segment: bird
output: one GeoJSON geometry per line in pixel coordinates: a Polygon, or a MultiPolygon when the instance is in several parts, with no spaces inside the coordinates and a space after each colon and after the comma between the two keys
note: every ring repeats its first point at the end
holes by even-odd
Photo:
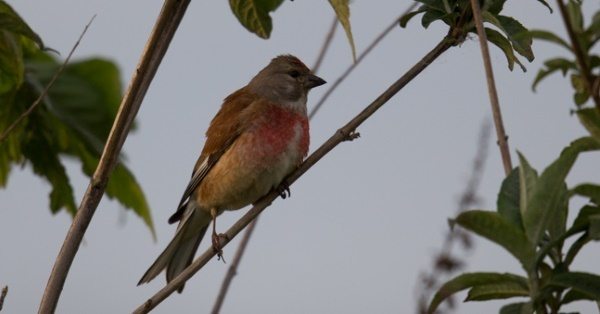
{"type": "MultiPolygon", "coordinates": [[[[312,73],[306,65],[293,55],[281,55],[274,58],[245,85],[225,98],[220,109],[212,120],[207,130],[204,146],[194,167],[190,181],[185,189],[176,211],[168,220],[170,224],[179,222],[174,237],[141,278],[138,285],[151,281],[165,269],[167,283],[171,281],[191,263],[201,241],[212,221],[212,246],[221,258],[222,252],[216,228],[216,219],[223,211],[240,209],[253,203],[272,190],[277,190],[284,199],[289,190],[284,178],[299,166],[308,153],[309,143],[309,126],[306,107],[308,94],[311,89],[323,85],[326,81],[312,73]]],[[[181,293],[185,286],[181,285],[177,291],[181,293]]]]}

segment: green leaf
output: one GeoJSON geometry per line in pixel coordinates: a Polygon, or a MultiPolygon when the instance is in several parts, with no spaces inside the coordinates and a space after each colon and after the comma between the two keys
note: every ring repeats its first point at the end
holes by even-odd
{"type": "Polygon", "coordinates": [[[593,301],[597,301],[588,295],[581,292],[577,290],[571,289],[566,293],[561,301],[561,305],[567,304],[575,301],[588,300],[593,301]]]}
{"type": "MultiPolygon", "coordinates": [[[[555,240],[565,233],[566,229],[567,218],[568,212],[568,189],[565,183],[559,189],[556,196],[557,198],[556,207],[557,205],[555,219],[551,219],[549,223],[548,230],[549,235],[551,240],[555,240]]],[[[562,247],[562,241],[559,247],[562,247]]]]}
{"type": "Polygon", "coordinates": [[[488,12],[484,12],[482,14],[484,21],[492,24],[502,30],[510,41],[515,51],[529,60],[530,62],[534,60],[533,52],[531,48],[532,40],[532,36],[526,28],[516,20],[510,17],[499,15],[494,16],[488,12]]]}
{"type": "Polygon", "coordinates": [[[531,30],[530,33],[533,38],[536,39],[548,41],[559,45],[563,47],[569,51],[572,51],[571,46],[564,40],[555,34],[551,32],[544,30],[539,30],[535,29],[537,30],[531,30]]]}
{"type": "Polygon", "coordinates": [[[549,285],[562,287],[565,288],[571,288],[587,296],[593,300],[600,301],[600,276],[595,274],[580,272],[569,272],[558,274],[550,278],[549,285]]]}
{"type": "Polygon", "coordinates": [[[431,23],[437,20],[442,20],[446,15],[447,17],[447,13],[442,12],[438,11],[430,10],[426,12],[425,13],[422,18],[421,23],[424,28],[428,28],[431,23]]]}
{"type": "Polygon", "coordinates": [[[427,7],[423,5],[418,9],[414,11],[408,13],[402,16],[399,21],[399,25],[403,28],[405,28],[408,22],[415,16],[422,13],[427,11],[427,7]]]}
{"type": "Polygon", "coordinates": [[[501,308],[499,313],[502,314],[529,314],[533,313],[533,309],[531,303],[527,302],[527,303],[522,302],[520,303],[514,303],[506,305],[501,308]]]}
{"type": "Polygon", "coordinates": [[[520,163],[519,171],[520,195],[519,207],[521,211],[521,217],[523,217],[528,209],[528,203],[531,198],[532,192],[536,184],[538,177],[536,170],[531,167],[529,163],[526,159],[521,153],[517,151],[520,163]]]}
{"type": "Polygon", "coordinates": [[[549,4],[544,0],[536,0],[539,2],[549,9],[550,13],[553,13],[553,11],[549,4]]]}
{"type": "Polygon", "coordinates": [[[445,1],[435,0],[416,0],[416,2],[418,2],[423,3],[426,7],[430,9],[429,11],[434,10],[434,11],[438,11],[444,13],[449,13],[451,12],[451,8],[446,8],[444,2],[445,1]]]}
{"type": "Polygon", "coordinates": [[[483,301],[499,299],[505,299],[514,297],[518,297],[529,296],[529,291],[527,286],[523,286],[522,283],[510,282],[501,282],[501,283],[482,285],[475,286],[469,290],[468,294],[465,301],[483,301]]]}
{"type": "Polygon", "coordinates": [[[478,272],[476,273],[464,273],[448,281],[443,285],[439,289],[434,296],[429,306],[427,313],[434,313],[437,308],[445,299],[454,294],[463,290],[477,286],[484,285],[490,285],[504,283],[514,283],[520,285],[525,289],[528,289],[527,279],[521,276],[507,273],[494,273],[478,272]]]}
{"type": "Polygon", "coordinates": [[[526,68],[514,54],[513,52],[513,48],[508,39],[498,32],[492,29],[486,27],[485,30],[488,41],[492,43],[502,50],[505,55],[507,59],[509,69],[512,71],[514,67],[515,62],[520,66],[523,72],[526,72],[526,68]]]}
{"type": "Polygon", "coordinates": [[[595,214],[597,215],[593,215],[589,216],[589,220],[590,224],[589,229],[589,237],[593,240],[597,241],[600,240],[600,214],[595,214]]]}
{"type": "Polygon", "coordinates": [[[538,83],[547,76],[557,71],[561,71],[564,77],[570,69],[571,70],[577,71],[577,67],[574,62],[563,58],[554,58],[548,60],[544,62],[545,68],[541,69],[538,73],[532,85],[532,88],[534,92],[538,83]]]}
{"type": "Polygon", "coordinates": [[[495,15],[502,11],[504,4],[507,0],[486,0],[482,11],[487,11],[495,15]]]}
{"type": "Polygon", "coordinates": [[[598,109],[594,107],[591,108],[586,108],[577,110],[576,112],[579,119],[582,124],[590,134],[593,137],[600,142],[600,113],[598,109]]]}
{"type": "Polygon", "coordinates": [[[356,51],[350,24],[350,17],[349,0],[329,0],[330,3],[335,12],[337,17],[345,32],[352,51],[353,60],[356,61],[356,51]]]}
{"type": "Polygon", "coordinates": [[[514,168],[511,172],[503,181],[497,200],[497,211],[503,219],[504,219],[523,231],[523,227],[520,209],[519,207],[520,203],[520,193],[519,172],[519,168],[514,168]]]}
{"type": "Polygon", "coordinates": [[[519,260],[526,270],[534,259],[534,248],[529,243],[523,231],[519,228],[503,218],[496,212],[477,210],[472,210],[461,213],[454,221],[464,228],[490,240],[495,243],[503,247],[519,260]]]}
{"type": "Polygon", "coordinates": [[[5,30],[12,33],[21,35],[33,41],[38,45],[40,49],[45,49],[44,45],[41,38],[37,35],[19,15],[4,1],[0,1],[0,31],[5,30]]]}
{"type": "Polygon", "coordinates": [[[264,39],[269,39],[272,29],[272,21],[269,14],[277,9],[284,0],[228,0],[232,11],[239,21],[246,29],[264,39]]]}
{"type": "Polygon", "coordinates": [[[583,207],[582,207],[573,223],[573,227],[571,228],[579,229],[577,228],[589,226],[590,222],[590,217],[596,215],[600,214],[600,207],[588,205],[587,205],[583,207]]]}
{"type": "Polygon", "coordinates": [[[581,9],[581,4],[577,2],[579,1],[569,0],[566,7],[570,22],[571,22],[572,27],[576,34],[579,34],[583,32],[583,17],[581,9]]]}
{"type": "Polygon", "coordinates": [[[544,171],[537,180],[527,204],[527,209],[523,215],[523,220],[528,239],[533,243],[537,245],[540,241],[544,233],[548,228],[551,221],[558,218],[561,213],[561,204],[562,200],[561,191],[564,187],[564,182],[566,177],[581,151],[582,152],[600,149],[600,143],[589,137],[585,137],[574,141],[562,151],[560,157],[547,168],[544,171]]]}
{"type": "Polygon", "coordinates": [[[12,34],[6,31],[0,30],[0,95],[13,92],[22,84],[24,76],[24,65],[21,46],[17,38],[12,34]]]}

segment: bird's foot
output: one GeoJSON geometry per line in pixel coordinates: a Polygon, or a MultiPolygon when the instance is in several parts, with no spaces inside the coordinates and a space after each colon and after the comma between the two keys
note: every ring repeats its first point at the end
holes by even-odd
{"type": "Polygon", "coordinates": [[[288,182],[284,179],[281,183],[276,189],[282,199],[286,199],[286,198],[291,196],[290,188],[288,182]]]}
{"type": "Polygon", "coordinates": [[[218,260],[222,260],[224,264],[225,263],[226,263],[225,259],[224,259],[222,247],[221,243],[221,239],[229,240],[229,237],[225,234],[222,233],[217,235],[215,232],[213,235],[212,233],[212,242],[213,250],[216,254],[218,258],[218,260]]]}

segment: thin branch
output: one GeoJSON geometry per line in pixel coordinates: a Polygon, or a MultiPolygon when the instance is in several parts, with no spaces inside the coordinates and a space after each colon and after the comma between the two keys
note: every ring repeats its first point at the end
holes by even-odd
{"type": "Polygon", "coordinates": [[[314,116],[333,92],[362,61],[394,28],[398,27],[398,23],[401,18],[408,13],[414,9],[417,5],[416,1],[410,6],[398,17],[387,27],[384,30],[380,35],[376,37],[373,41],[358,57],[355,62],[348,67],[343,73],[343,74],[334,81],[309,113],[309,118],[315,117],[314,116]]]}
{"type": "Polygon", "coordinates": [[[596,106],[600,111],[600,95],[594,85],[599,84],[594,79],[588,64],[580,42],[575,33],[566,8],[562,0],[556,0],[569,37],[571,42],[571,46],[574,53],[583,78],[584,84],[587,90],[591,96],[596,106]]]}
{"type": "Polygon", "coordinates": [[[329,48],[335,33],[338,23],[337,17],[335,16],[334,16],[332,24],[328,32],[323,44],[319,53],[316,61],[312,68],[311,67],[312,72],[316,74],[320,68],[320,67],[329,48]]]}
{"type": "MultiPolygon", "coordinates": [[[[310,168],[340,143],[355,138],[356,134],[355,130],[359,126],[380,108],[438,57],[448,49],[457,43],[456,39],[448,36],[441,41],[424,57],[360,113],[343,127],[338,130],[300,165],[295,171],[286,178],[286,182],[291,185],[310,168]]],[[[153,296],[137,308],[133,313],[146,313],[153,309],[199,270],[211,259],[216,255],[213,248],[209,248],[175,278],[153,296]]],[[[279,196],[278,191],[272,191],[260,199],[252,208],[227,230],[221,244],[225,246],[245,227],[279,196]]]]}
{"type": "Polygon", "coordinates": [[[97,15],[93,15],[89,22],[86,25],[72,48],[64,61],[54,74],[49,82],[37,98],[28,109],[24,112],[6,129],[3,132],[0,136],[0,144],[5,141],[8,136],[16,127],[19,124],[28,116],[33,112],[46,96],[52,86],[61,74],[70,60],[74,52],[79,45],[83,37],[96,16],[97,15]]]}
{"type": "Polygon", "coordinates": [[[0,311],[2,310],[5,299],[8,293],[8,286],[4,286],[1,291],[0,294],[0,311]]]}
{"type": "Polygon", "coordinates": [[[117,163],[120,151],[149,86],[163,58],[185,12],[190,0],[166,0],[163,6],[142,54],[141,59],[121,103],[98,165],[87,189],[57,257],[40,304],[39,313],[54,313],[70,267],[80,245],[86,230],[105,191],[109,176],[117,163]]]}
{"type": "Polygon", "coordinates": [[[489,95],[497,137],[505,173],[508,176],[512,169],[512,164],[508,142],[508,137],[505,132],[499,102],[489,51],[487,37],[484,29],[480,6],[478,0],[470,0],[474,19],[478,35],[484,67],[485,69],[489,95]]]}

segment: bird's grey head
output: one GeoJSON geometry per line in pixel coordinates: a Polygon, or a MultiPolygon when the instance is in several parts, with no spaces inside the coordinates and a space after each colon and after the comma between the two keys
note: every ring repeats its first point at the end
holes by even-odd
{"type": "Polygon", "coordinates": [[[303,106],[305,111],[307,93],[311,89],[326,83],[323,79],[311,73],[307,66],[294,56],[290,55],[281,55],[271,60],[271,62],[252,79],[248,85],[249,90],[276,103],[295,106],[303,106]]]}

